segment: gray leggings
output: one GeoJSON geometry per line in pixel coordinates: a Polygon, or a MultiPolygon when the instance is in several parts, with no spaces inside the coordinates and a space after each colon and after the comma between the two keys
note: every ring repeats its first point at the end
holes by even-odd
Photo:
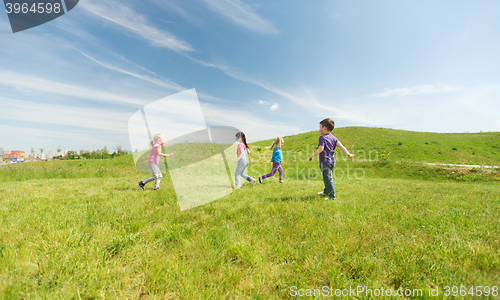
{"type": "Polygon", "coordinates": [[[162,174],[159,168],[159,165],[154,163],[148,163],[148,167],[149,167],[153,175],[154,176],[150,177],[143,181],[144,184],[146,184],[152,181],[155,181],[155,188],[159,188],[160,182],[162,178],[162,174]]]}

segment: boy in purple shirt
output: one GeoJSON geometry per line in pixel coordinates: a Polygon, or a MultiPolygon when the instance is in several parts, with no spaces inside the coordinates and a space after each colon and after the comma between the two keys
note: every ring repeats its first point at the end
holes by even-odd
{"type": "Polygon", "coordinates": [[[324,192],[318,192],[319,195],[330,197],[324,199],[335,199],[335,193],[332,174],[335,166],[335,162],[334,153],[337,146],[349,157],[354,157],[355,155],[350,153],[335,136],[334,137],[331,133],[335,126],[334,121],[329,118],[320,121],[320,130],[321,135],[319,138],[318,148],[309,158],[310,162],[313,158],[313,157],[319,154],[320,168],[325,186],[324,192]]]}

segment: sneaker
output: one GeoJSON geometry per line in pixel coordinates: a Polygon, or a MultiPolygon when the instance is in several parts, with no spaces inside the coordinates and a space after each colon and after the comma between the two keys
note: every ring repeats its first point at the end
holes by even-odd
{"type": "Polygon", "coordinates": [[[320,196],[328,196],[328,195],[321,191],[321,192],[316,193],[320,196]]]}
{"type": "Polygon", "coordinates": [[[140,190],[144,190],[144,188],[145,184],[141,181],[137,183],[139,184],[138,185],[140,189],[140,190]]]}
{"type": "Polygon", "coordinates": [[[258,179],[260,184],[262,184],[263,181],[262,177],[259,177],[258,179]]]}
{"type": "Polygon", "coordinates": [[[279,180],[280,183],[286,183],[282,180],[279,180]]]}
{"type": "Polygon", "coordinates": [[[251,179],[251,181],[250,181],[252,185],[255,185],[256,184],[256,180],[255,179],[251,179]]]}
{"type": "Polygon", "coordinates": [[[154,190],[159,190],[161,188],[154,188],[154,190]]]}

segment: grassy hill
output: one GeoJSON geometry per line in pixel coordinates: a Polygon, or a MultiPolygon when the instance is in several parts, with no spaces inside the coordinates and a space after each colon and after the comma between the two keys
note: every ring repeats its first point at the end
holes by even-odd
{"type": "MultiPolygon", "coordinates": [[[[358,176],[373,178],[417,178],[429,180],[488,181],[500,181],[500,168],[488,169],[475,168],[471,169],[449,166],[431,166],[422,163],[490,165],[500,166],[500,133],[473,133],[457,134],[416,132],[377,128],[355,127],[336,128],[332,133],[357,157],[349,158],[340,150],[336,151],[338,176],[354,176],[354,172],[358,171],[358,176]]],[[[291,178],[298,178],[298,170],[316,168],[318,158],[315,164],[308,162],[308,157],[317,147],[319,131],[314,131],[290,136],[284,136],[285,144],[282,150],[284,159],[282,164],[284,169],[297,169],[290,172],[291,178]]],[[[256,166],[260,173],[265,171],[268,166],[264,164],[271,158],[271,151],[264,148],[271,145],[272,139],[253,143],[251,147],[254,151],[250,156],[251,161],[263,164],[263,168],[256,166]]]]}
{"type": "MultiPolygon", "coordinates": [[[[137,182],[150,175],[136,171],[131,155],[105,160],[60,161],[18,164],[0,167],[0,299],[290,299],[292,289],[321,289],[324,285],[336,289],[364,286],[374,289],[423,290],[422,296],[406,297],[420,299],[441,299],[446,286],[490,286],[488,299],[495,299],[492,292],[500,280],[500,199],[499,170],[479,170],[459,175],[450,172],[461,170],[421,165],[418,161],[453,162],[419,159],[419,150],[410,147],[410,141],[425,145],[427,134],[369,128],[340,128],[333,133],[352,151],[374,148],[400,154],[378,155],[378,160],[349,160],[339,156],[336,170],[364,171],[363,176],[335,176],[337,200],[329,201],[315,195],[323,186],[316,162],[305,161],[315,147],[319,133],[313,132],[285,138],[285,184],[278,183],[277,176],[255,186],[248,184],[219,200],[181,212],[168,174],[163,178],[160,191],[153,191],[150,183],[144,192],[137,189],[137,182]],[[441,297],[428,297],[428,287],[439,287],[441,297]],[[386,141],[369,140],[377,131],[386,141]],[[398,148],[406,145],[410,150],[397,152],[398,148]]],[[[434,140],[444,147],[468,145],[474,138],[473,151],[482,152],[499,142],[481,134],[450,137],[446,134],[437,134],[434,140]]],[[[251,144],[249,175],[256,177],[270,171],[270,153],[263,149],[270,141],[251,144]]],[[[450,150],[451,159],[459,159],[461,150],[450,150]]],[[[498,164],[493,157],[484,164],[498,164]]]]}
{"type": "MultiPolygon", "coordinates": [[[[379,128],[357,127],[344,127],[336,129],[332,132],[352,153],[359,155],[364,153],[368,156],[371,151],[377,151],[378,155],[383,155],[395,161],[420,162],[455,164],[493,165],[500,166],[500,132],[470,133],[440,133],[418,132],[379,128]]],[[[314,131],[285,137],[285,145],[283,150],[305,151],[309,149],[308,153],[313,152],[317,146],[320,131],[314,131]]],[[[268,146],[272,143],[272,139],[252,144],[258,146],[268,146]]]]}
{"type": "MultiPolygon", "coordinates": [[[[485,181],[500,181],[500,169],[475,169],[469,170],[457,167],[423,165],[421,162],[451,164],[467,164],[500,166],[500,132],[478,133],[464,133],[456,134],[415,132],[389,129],[358,127],[345,127],[336,129],[332,132],[356,157],[348,159],[340,150],[336,151],[337,166],[347,177],[347,167],[353,172],[359,168],[358,176],[363,169],[363,176],[375,178],[416,178],[432,180],[485,181]]],[[[0,180],[21,180],[55,178],[90,178],[131,176],[138,173],[133,164],[131,156],[124,156],[111,160],[93,160],[59,161],[20,164],[3,166],[0,173],[0,180]]],[[[282,164],[288,178],[307,178],[300,170],[317,169],[317,156],[313,162],[308,162],[308,157],[317,147],[319,131],[315,131],[284,137],[285,144],[282,150],[284,159],[282,164]]],[[[250,158],[249,175],[258,177],[270,171],[269,161],[272,155],[271,151],[264,148],[271,145],[272,140],[265,140],[250,144],[252,151],[250,158]]],[[[191,145],[190,149],[202,149],[196,151],[201,158],[211,153],[208,145],[191,145]]],[[[177,152],[176,159],[194,159],[176,150],[177,145],[166,152],[177,152]]],[[[322,180],[317,175],[307,179],[322,180]]]]}

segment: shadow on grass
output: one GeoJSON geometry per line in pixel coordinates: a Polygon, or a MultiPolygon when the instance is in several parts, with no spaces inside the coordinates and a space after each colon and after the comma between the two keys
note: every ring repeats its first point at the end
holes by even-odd
{"type": "Polygon", "coordinates": [[[296,197],[288,196],[269,198],[265,198],[265,200],[270,201],[276,202],[295,201],[300,201],[317,200],[321,198],[319,197],[314,195],[310,195],[308,196],[304,196],[296,197]]]}

